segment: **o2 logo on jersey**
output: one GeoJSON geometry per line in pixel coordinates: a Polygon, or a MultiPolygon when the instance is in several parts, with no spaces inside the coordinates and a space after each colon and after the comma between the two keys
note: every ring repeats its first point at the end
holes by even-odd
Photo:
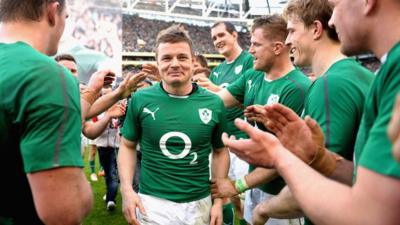
{"type": "MultiPolygon", "coordinates": [[[[163,154],[169,158],[174,160],[181,159],[187,156],[189,153],[191,149],[192,145],[192,143],[189,137],[185,134],[181,132],[180,132],[172,131],[174,132],[169,132],[163,135],[160,139],[159,146],[163,154]],[[184,144],[185,142],[184,148],[181,153],[177,154],[173,154],[168,150],[167,145],[167,141],[173,137],[177,137],[183,140],[184,144]]],[[[197,152],[193,152],[189,155],[193,155],[193,160],[189,163],[192,165],[197,164],[197,152]]]]}

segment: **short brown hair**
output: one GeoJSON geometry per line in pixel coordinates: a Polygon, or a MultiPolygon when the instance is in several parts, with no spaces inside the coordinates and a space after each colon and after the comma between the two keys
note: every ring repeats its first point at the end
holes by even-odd
{"type": "Polygon", "coordinates": [[[44,7],[45,7],[50,3],[55,2],[59,2],[60,6],[61,6],[59,10],[62,10],[65,6],[65,0],[0,0],[0,22],[7,22],[19,20],[26,20],[39,21],[42,16],[44,7]]]}
{"type": "Polygon", "coordinates": [[[316,20],[320,21],[323,27],[327,32],[328,35],[332,40],[339,41],[337,34],[334,28],[331,28],[328,23],[332,15],[333,9],[333,5],[327,0],[290,0],[284,10],[284,16],[287,20],[290,17],[294,17],[300,19],[304,23],[305,27],[311,26],[316,20]]]}
{"type": "Polygon", "coordinates": [[[190,48],[192,55],[194,55],[193,46],[192,41],[189,35],[187,29],[186,31],[182,25],[173,25],[159,32],[156,39],[156,47],[157,51],[156,53],[157,55],[159,45],[162,43],[178,43],[183,42],[188,44],[190,48]]]}
{"type": "Polygon", "coordinates": [[[263,29],[263,33],[265,38],[269,40],[279,41],[285,43],[286,38],[288,34],[287,28],[287,24],[284,18],[277,14],[273,14],[275,15],[269,15],[263,16],[254,20],[253,23],[251,31],[254,32],[256,29],[261,28],[263,29]]]}
{"type": "Polygon", "coordinates": [[[58,62],[63,60],[67,61],[71,61],[75,63],[76,65],[76,61],[75,59],[72,55],[68,54],[59,54],[61,55],[57,55],[54,59],[56,59],[54,60],[58,62]]]}
{"type": "Polygon", "coordinates": [[[233,34],[235,32],[237,32],[235,26],[231,23],[227,21],[217,21],[219,22],[214,23],[211,28],[212,29],[216,27],[221,24],[225,25],[225,28],[228,33],[233,34]]]}

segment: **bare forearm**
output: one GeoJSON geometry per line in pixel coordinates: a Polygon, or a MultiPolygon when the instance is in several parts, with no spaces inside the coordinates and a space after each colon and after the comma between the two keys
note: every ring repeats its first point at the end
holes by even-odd
{"type": "Polygon", "coordinates": [[[215,178],[226,178],[228,173],[230,162],[229,153],[227,149],[225,148],[221,148],[223,149],[216,149],[213,151],[212,158],[212,177],[215,178]]]}
{"type": "Polygon", "coordinates": [[[103,112],[109,108],[118,101],[120,97],[120,93],[116,90],[108,94],[102,96],[94,102],[92,106],[91,105],[86,115],[85,119],[91,118],[98,115],[103,112]]]}
{"type": "Polygon", "coordinates": [[[136,150],[126,146],[123,144],[121,144],[118,154],[118,171],[120,179],[121,186],[121,190],[128,189],[132,189],[132,185],[134,173],[135,173],[136,157],[136,150]]]}
{"type": "MultiPolygon", "coordinates": [[[[393,186],[387,185],[382,185],[382,187],[373,182],[368,184],[364,184],[370,177],[375,176],[380,179],[383,176],[368,172],[368,176],[364,176],[359,173],[358,180],[359,185],[355,184],[353,188],[327,178],[323,176],[309,167],[288,151],[282,151],[278,153],[277,166],[278,171],[285,180],[304,212],[308,216],[317,224],[365,225],[370,224],[395,224],[396,219],[400,219],[400,217],[397,212],[393,212],[395,206],[397,210],[400,204],[393,200],[395,191],[390,189],[393,186]],[[380,191],[377,189],[385,189],[380,191]],[[381,201],[385,199],[388,201],[381,201]]],[[[387,182],[383,178],[381,182],[387,182]]]]}
{"type": "Polygon", "coordinates": [[[258,167],[250,173],[245,176],[245,179],[247,184],[249,188],[253,188],[265,183],[267,183],[279,176],[276,171],[275,169],[269,169],[258,167]]]}
{"type": "Polygon", "coordinates": [[[94,139],[101,135],[102,133],[106,128],[109,124],[111,119],[109,116],[106,116],[94,123],[89,122],[85,122],[82,131],[85,136],[91,139],[94,139]]]}
{"type": "Polygon", "coordinates": [[[353,178],[353,170],[354,166],[353,162],[342,158],[336,162],[336,167],[332,174],[329,177],[332,179],[347,185],[350,186],[352,186],[353,178]]]}

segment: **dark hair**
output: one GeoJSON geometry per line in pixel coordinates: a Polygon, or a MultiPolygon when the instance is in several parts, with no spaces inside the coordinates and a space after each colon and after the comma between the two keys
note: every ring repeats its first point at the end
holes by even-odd
{"type": "Polygon", "coordinates": [[[262,28],[263,30],[264,37],[269,40],[279,41],[285,43],[288,33],[287,28],[287,24],[284,18],[277,14],[273,14],[275,15],[269,15],[263,16],[254,20],[253,23],[252,28],[252,32],[259,28],[262,28]]]}
{"type": "Polygon", "coordinates": [[[196,58],[196,60],[202,67],[207,68],[208,68],[208,65],[206,57],[200,54],[199,54],[195,56],[196,58]]]}
{"type": "Polygon", "coordinates": [[[26,20],[39,21],[42,16],[44,8],[49,4],[54,2],[58,2],[61,6],[59,9],[60,13],[64,9],[65,5],[65,0],[0,0],[0,22],[7,22],[19,20],[26,20]]]}
{"type": "Polygon", "coordinates": [[[235,27],[232,23],[225,21],[219,21],[215,23],[214,23],[211,28],[212,29],[216,27],[221,24],[224,24],[227,32],[231,34],[234,34],[232,33],[237,32],[235,27]]]}
{"type": "Polygon", "coordinates": [[[335,29],[329,26],[328,23],[332,15],[333,9],[333,5],[327,0],[292,0],[288,2],[288,3],[284,11],[284,16],[286,19],[291,18],[296,19],[300,19],[304,23],[305,27],[311,26],[316,20],[320,21],[323,27],[327,32],[328,35],[332,40],[339,41],[337,34],[335,29]]]}
{"type": "Polygon", "coordinates": [[[72,62],[76,63],[76,61],[74,57],[72,55],[68,54],[59,54],[61,55],[57,55],[54,59],[56,59],[54,60],[58,62],[63,60],[70,61],[74,61],[72,62]]]}
{"type": "Polygon", "coordinates": [[[193,56],[194,54],[192,41],[188,33],[184,28],[182,25],[173,25],[159,32],[156,39],[156,47],[158,52],[158,48],[161,43],[178,43],[182,42],[187,43],[190,47],[190,49],[193,56]]]}

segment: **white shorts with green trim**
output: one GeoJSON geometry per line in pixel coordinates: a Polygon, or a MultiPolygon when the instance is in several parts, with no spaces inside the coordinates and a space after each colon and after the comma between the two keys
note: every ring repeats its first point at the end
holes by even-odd
{"type": "Polygon", "coordinates": [[[179,203],[164,199],[149,195],[139,193],[140,197],[146,213],[146,215],[143,215],[137,210],[138,219],[141,225],[202,225],[210,223],[210,212],[212,204],[210,195],[204,198],[199,200],[185,203],[179,203]]]}

